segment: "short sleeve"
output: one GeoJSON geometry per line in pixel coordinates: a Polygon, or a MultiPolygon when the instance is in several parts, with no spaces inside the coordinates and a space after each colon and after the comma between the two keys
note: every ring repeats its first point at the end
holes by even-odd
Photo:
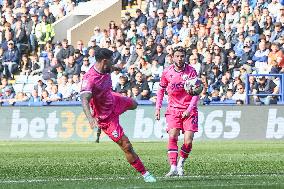
{"type": "Polygon", "coordinates": [[[160,86],[163,88],[166,88],[168,85],[168,81],[166,77],[166,73],[168,72],[163,71],[160,82],[160,86]]]}
{"type": "Polygon", "coordinates": [[[92,93],[94,86],[94,79],[93,81],[92,77],[88,77],[86,74],[83,78],[81,86],[81,92],[80,90],[81,95],[83,93],[92,93]]]}

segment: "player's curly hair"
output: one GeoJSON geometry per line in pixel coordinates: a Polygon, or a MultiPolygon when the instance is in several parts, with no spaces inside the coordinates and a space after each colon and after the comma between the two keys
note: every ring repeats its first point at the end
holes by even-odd
{"type": "Polygon", "coordinates": [[[179,52],[186,53],[186,49],[185,48],[181,46],[178,46],[173,49],[174,54],[175,52],[179,52]]]}
{"type": "Polygon", "coordinates": [[[96,61],[100,62],[101,60],[106,59],[111,59],[113,54],[114,53],[110,50],[106,48],[99,48],[97,51],[96,49],[95,56],[96,61]]]}

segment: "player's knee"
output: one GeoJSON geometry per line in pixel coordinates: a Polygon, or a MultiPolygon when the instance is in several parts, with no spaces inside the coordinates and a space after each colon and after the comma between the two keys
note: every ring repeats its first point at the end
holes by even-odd
{"type": "Polygon", "coordinates": [[[184,144],[187,145],[192,145],[193,139],[194,138],[186,138],[188,139],[184,139],[184,144]]]}
{"type": "Polygon", "coordinates": [[[134,99],[133,102],[133,103],[131,107],[131,110],[133,110],[137,108],[138,104],[134,99]]]}
{"type": "Polygon", "coordinates": [[[130,142],[126,142],[123,146],[124,147],[122,147],[124,152],[126,153],[130,153],[134,150],[132,150],[132,146],[130,142]]]}

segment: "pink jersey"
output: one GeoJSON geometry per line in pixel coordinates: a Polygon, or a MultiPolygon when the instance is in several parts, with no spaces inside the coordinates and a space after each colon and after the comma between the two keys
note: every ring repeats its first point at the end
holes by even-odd
{"type": "MultiPolygon", "coordinates": [[[[179,72],[178,72],[174,69],[174,65],[172,65],[166,68],[163,72],[161,77],[160,86],[162,91],[164,92],[164,89],[166,89],[168,93],[168,109],[188,109],[188,108],[191,103],[192,96],[187,93],[184,88],[185,78],[196,78],[197,74],[194,68],[186,64],[183,70],[179,72]]],[[[156,107],[158,109],[162,108],[161,107],[162,99],[163,94],[158,93],[158,97],[156,107]],[[162,95],[161,97],[159,96],[162,95]]]]}
{"type": "Polygon", "coordinates": [[[93,115],[98,118],[102,120],[107,118],[113,111],[114,107],[113,105],[114,103],[114,98],[112,94],[112,86],[111,75],[109,74],[104,74],[97,71],[94,66],[84,75],[82,82],[81,91],[81,93],[92,93],[92,98],[90,104],[93,111],[93,115]]]}

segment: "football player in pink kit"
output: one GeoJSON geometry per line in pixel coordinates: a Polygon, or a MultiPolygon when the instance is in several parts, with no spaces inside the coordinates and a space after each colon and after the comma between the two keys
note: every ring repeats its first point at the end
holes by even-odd
{"type": "Polygon", "coordinates": [[[137,105],[135,101],[130,98],[122,96],[116,93],[112,92],[112,83],[110,74],[112,66],[112,51],[105,48],[101,48],[96,51],[95,57],[97,62],[95,64],[84,76],[82,81],[81,94],[81,99],[84,112],[89,122],[92,129],[98,127],[102,129],[113,141],[117,143],[124,152],[127,160],[137,171],[141,173],[146,183],[147,182],[156,182],[156,180],[145,168],[138,156],[134,151],[130,142],[128,138],[124,133],[123,129],[119,123],[119,115],[128,110],[132,110],[136,109],[137,105]]]}
{"type": "Polygon", "coordinates": [[[183,176],[184,172],[183,169],[184,163],[192,149],[192,144],[194,133],[198,131],[198,117],[197,104],[199,97],[197,96],[193,96],[193,90],[187,91],[184,88],[185,80],[196,78],[197,74],[194,68],[186,64],[185,63],[185,51],[182,47],[178,47],[174,49],[174,64],[166,68],[163,72],[161,77],[160,86],[157,95],[156,110],[155,115],[157,120],[161,119],[160,118],[160,111],[162,104],[163,97],[166,89],[168,93],[168,106],[165,114],[167,125],[167,131],[169,135],[168,146],[168,156],[169,162],[171,167],[169,173],[165,176],[183,176]],[[180,150],[180,158],[177,163],[178,153],[178,146],[177,144],[180,131],[181,130],[184,135],[184,141],[182,146],[180,150]]]}

